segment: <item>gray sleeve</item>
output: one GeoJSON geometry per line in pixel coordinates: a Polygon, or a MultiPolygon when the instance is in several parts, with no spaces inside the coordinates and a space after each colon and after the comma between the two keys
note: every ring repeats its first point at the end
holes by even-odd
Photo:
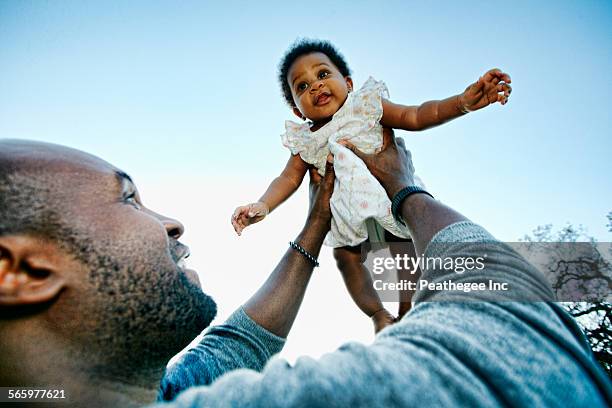
{"type": "Polygon", "coordinates": [[[160,385],[158,400],[173,400],[181,391],[194,386],[210,384],[220,376],[232,370],[243,368],[261,371],[271,356],[282,350],[285,339],[275,335],[254,322],[240,307],[236,312],[231,315],[223,325],[214,326],[208,329],[199,344],[182,355],[179,360],[167,369],[160,385]]]}
{"type": "MultiPolygon", "coordinates": [[[[492,406],[610,406],[612,402],[612,388],[609,380],[597,366],[584,342],[571,328],[572,319],[556,306],[545,302],[483,302],[471,297],[468,301],[450,302],[443,291],[425,296],[439,296],[440,301],[421,301],[402,320],[379,333],[372,345],[347,344],[317,360],[303,356],[292,366],[280,359],[273,359],[261,373],[251,370],[236,370],[220,378],[210,386],[193,388],[184,392],[172,403],[172,407],[304,407],[313,406],[342,407],[492,406]]],[[[516,290],[532,292],[539,296],[547,294],[546,285],[527,262],[517,257],[510,248],[498,246],[487,266],[488,272],[511,267],[520,269],[511,273],[528,278],[528,284],[518,285],[516,290]]],[[[459,223],[448,227],[437,234],[432,243],[495,241],[483,228],[471,223],[459,223]]],[[[453,256],[467,253],[466,246],[441,246],[448,250],[438,255],[453,256]]],[[[429,245],[428,254],[435,255],[436,246],[429,245]]]]}
{"type": "Polygon", "coordinates": [[[430,262],[431,267],[424,268],[420,279],[434,285],[449,282],[466,286],[481,285],[487,289],[466,291],[458,290],[441,290],[428,287],[417,290],[413,299],[414,302],[429,301],[475,301],[504,302],[517,301],[522,302],[553,301],[555,297],[550,284],[542,273],[511,247],[495,238],[483,228],[469,221],[454,223],[437,233],[428,245],[424,255],[425,262],[430,262]],[[446,269],[440,265],[449,260],[466,262],[464,260],[481,258],[484,269],[473,269],[457,274],[457,268],[446,269]],[[507,290],[497,290],[489,289],[491,282],[506,284],[507,290]]]}

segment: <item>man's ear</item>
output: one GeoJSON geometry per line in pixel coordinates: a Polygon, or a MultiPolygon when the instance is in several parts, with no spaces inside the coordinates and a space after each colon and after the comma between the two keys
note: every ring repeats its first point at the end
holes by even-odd
{"type": "Polygon", "coordinates": [[[33,237],[19,236],[0,237],[0,306],[13,306],[38,304],[50,301],[59,295],[66,283],[63,273],[62,260],[68,255],[60,255],[64,253],[54,245],[33,237]]]}
{"type": "Polygon", "coordinates": [[[353,82],[351,77],[350,76],[346,76],[345,79],[348,89],[349,92],[352,92],[353,90],[353,82]]]}
{"type": "Polygon", "coordinates": [[[303,120],[306,120],[306,118],[302,113],[297,107],[293,107],[292,110],[295,115],[299,118],[303,120]]]}

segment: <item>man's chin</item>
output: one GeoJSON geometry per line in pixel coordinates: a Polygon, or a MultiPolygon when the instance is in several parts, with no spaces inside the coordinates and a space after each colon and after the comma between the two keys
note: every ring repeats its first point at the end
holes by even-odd
{"type": "Polygon", "coordinates": [[[202,288],[200,280],[198,275],[196,271],[191,269],[182,269],[181,268],[182,274],[183,272],[190,282],[194,283],[197,287],[202,288]]]}
{"type": "Polygon", "coordinates": [[[217,309],[216,302],[210,296],[203,292],[196,272],[192,270],[181,270],[181,279],[187,290],[186,296],[190,298],[192,302],[190,307],[195,316],[196,325],[198,330],[201,331],[208,327],[212,321],[216,317],[217,309]]]}

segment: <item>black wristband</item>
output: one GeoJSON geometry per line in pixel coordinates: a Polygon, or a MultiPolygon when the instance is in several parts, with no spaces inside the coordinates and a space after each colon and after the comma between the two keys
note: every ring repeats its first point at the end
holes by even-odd
{"type": "Polygon", "coordinates": [[[290,247],[298,251],[312,263],[314,267],[318,267],[319,263],[317,259],[298,244],[292,241],[289,242],[290,247]]]}
{"type": "Polygon", "coordinates": [[[409,197],[410,195],[420,193],[428,195],[433,198],[434,198],[430,193],[420,187],[416,186],[408,186],[396,193],[392,200],[391,210],[394,218],[399,222],[404,225],[406,225],[400,214],[401,205],[405,199],[409,197]]]}

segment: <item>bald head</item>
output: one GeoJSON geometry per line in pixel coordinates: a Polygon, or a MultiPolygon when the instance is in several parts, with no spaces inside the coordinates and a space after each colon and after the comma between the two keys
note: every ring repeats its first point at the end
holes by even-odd
{"type": "Polygon", "coordinates": [[[83,185],[103,174],[111,174],[117,171],[114,167],[99,158],[77,150],[62,146],[46,143],[32,141],[3,139],[0,143],[0,236],[23,234],[38,236],[56,242],[71,252],[75,252],[75,232],[65,220],[74,216],[74,200],[78,193],[83,191],[83,185]]]}
{"type": "Polygon", "coordinates": [[[90,154],[64,146],[53,144],[34,141],[11,139],[0,139],[0,168],[2,172],[29,171],[43,170],[45,172],[51,172],[56,171],[60,172],[84,170],[103,172],[115,171],[113,166],[99,158],[90,154]]]}

